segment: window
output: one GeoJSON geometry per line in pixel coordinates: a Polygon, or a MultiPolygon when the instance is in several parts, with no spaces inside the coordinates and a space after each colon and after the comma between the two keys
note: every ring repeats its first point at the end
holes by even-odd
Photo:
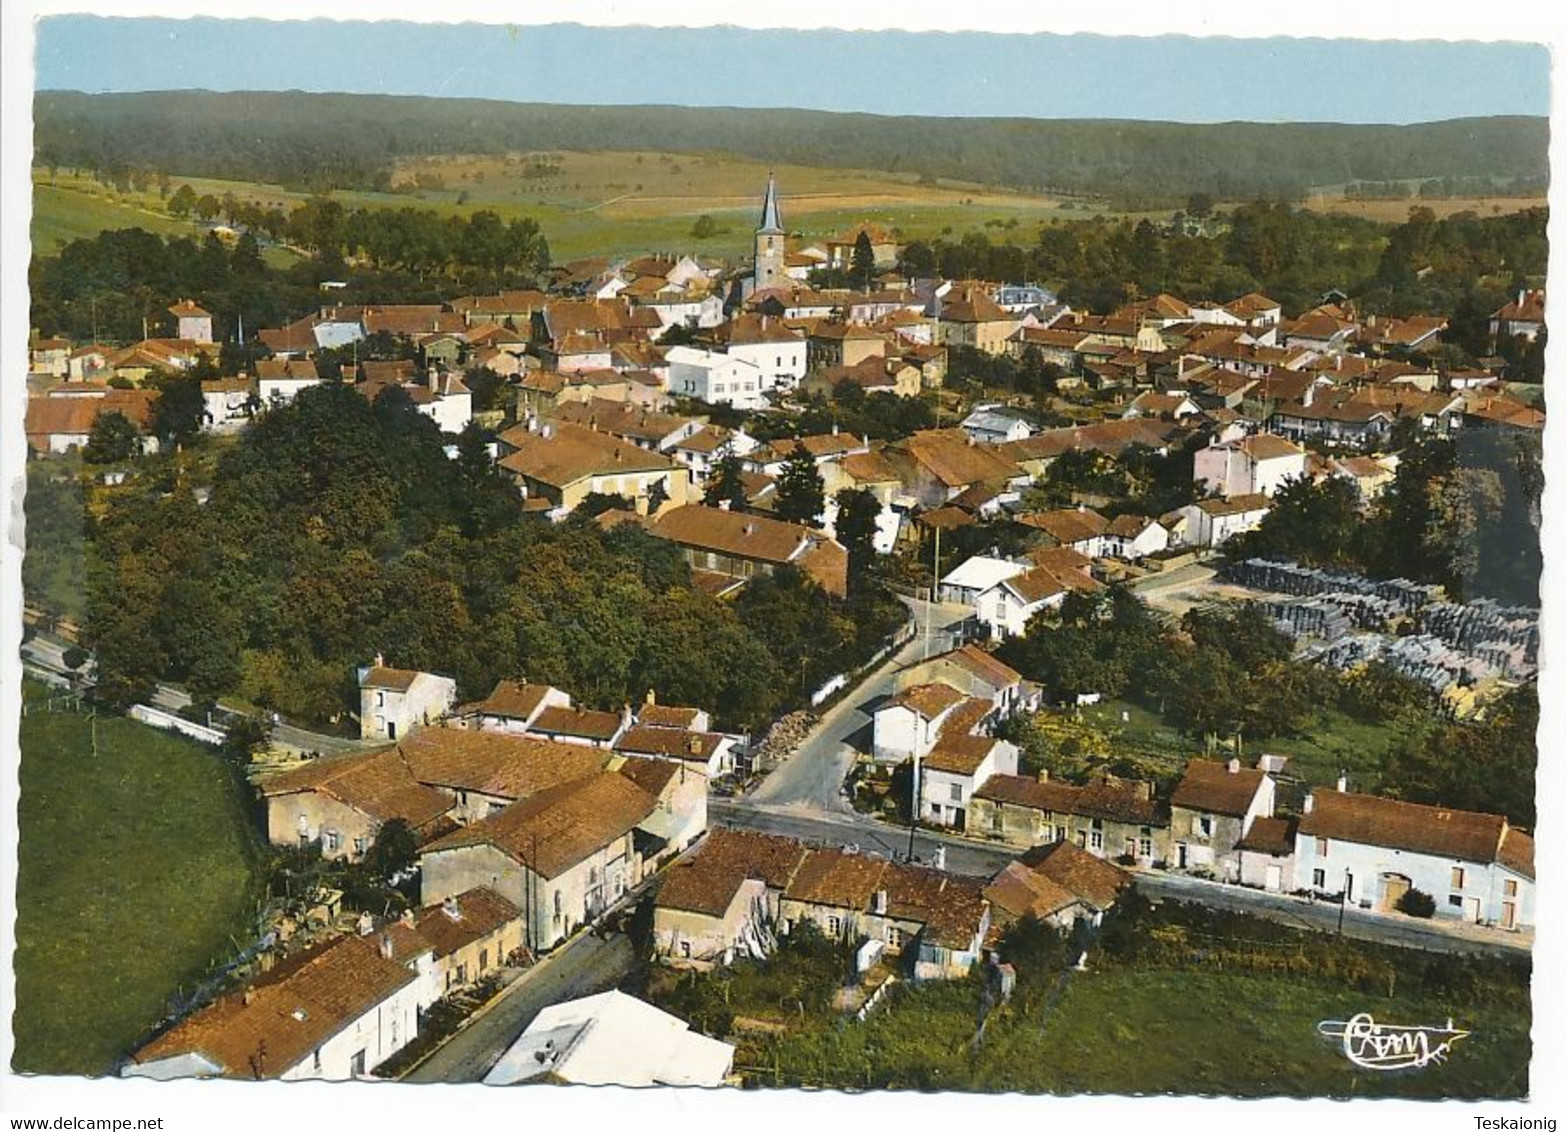
{"type": "Polygon", "coordinates": [[[367,839],[363,837],[356,837],[353,842],[354,850],[354,854],[359,857],[364,857],[368,847],[367,839]]]}
{"type": "Polygon", "coordinates": [[[1312,883],[1314,888],[1321,889],[1325,887],[1325,870],[1321,869],[1314,869],[1312,876],[1312,883]]]}
{"type": "Polygon", "coordinates": [[[467,791],[460,790],[456,792],[457,801],[459,805],[466,806],[468,802],[467,791]]]}
{"type": "Polygon", "coordinates": [[[478,969],[481,974],[488,969],[489,961],[489,954],[487,949],[481,949],[479,954],[478,969]]]}
{"type": "Polygon", "coordinates": [[[376,694],[376,699],[375,703],[377,707],[385,707],[385,693],[379,690],[376,694]]]}
{"type": "Polygon", "coordinates": [[[1447,899],[1448,905],[1455,908],[1461,908],[1463,903],[1463,897],[1459,894],[1450,894],[1447,899]]]}
{"type": "Polygon", "coordinates": [[[313,1070],[319,1073],[322,1069],[322,1065],[321,1050],[318,1048],[313,1051],[313,1070]]]}
{"type": "Polygon", "coordinates": [[[1042,836],[1045,843],[1050,843],[1056,840],[1055,829],[1052,824],[1047,822],[1042,825],[1042,836]]]}
{"type": "Polygon", "coordinates": [[[952,784],[950,787],[950,800],[954,802],[962,802],[963,798],[963,789],[961,784],[952,784]]]}
{"type": "Polygon", "coordinates": [[[563,917],[563,895],[558,889],[554,894],[553,907],[554,905],[554,917],[557,922],[563,917]]]}
{"type": "Polygon", "coordinates": [[[1451,871],[1451,887],[1455,889],[1463,889],[1465,881],[1465,868],[1454,866],[1451,871]]]}
{"type": "Polygon", "coordinates": [[[992,830],[998,833],[1003,831],[1003,813],[999,807],[992,812],[991,819],[992,830]]]}
{"type": "Polygon", "coordinates": [[[828,934],[835,937],[839,935],[841,931],[841,920],[839,916],[828,916],[828,934]]]}
{"type": "Polygon", "coordinates": [[[1328,839],[1324,837],[1318,837],[1316,840],[1316,855],[1320,857],[1326,857],[1328,854],[1328,839]]]}
{"type": "Polygon", "coordinates": [[[324,848],[328,853],[337,851],[340,841],[340,834],[334,830],[327,830],[323,832],[323,840],[324,848]]]}
{"type": "Polygon", "coordinates": [[[1102,850],[1103,846],[1103,833],[1099,830],[1090,831],[1089,848],[1093,850],[1102,850]]]}
{"type": "Polygon", "coordinates": [[[1197,827],[1196,831],[1199,836],[1206,838],[1212,836],[1213,826],[1213,820],[1211,816],[1207,815],[1202,815],[1197,818],[1197,827]]]}
{"type": "Polygon", "coordinates": [[[901,947],[904,941],[904,933],[900,926],[890,925],[887,929],[886,943],[892,947],[901,947]]]}
{"type": "Polygon", "coordinates": [[[1509,879],[1504,881],[1504,896],[1508,898],[1516,898],[1518,889],[1517,881],[1509,879]]]}
{"type": "Polygon", "coordinates": [[[459,985],[466,984],[467,980],[466,969],[466,964],[459,964],[456,969],[456,980],[459,985]]]}
{"type": "Polygon", "coordinates": [[[680,954],[683,958],[689,959],[692,953],[690,941],[685,940],[681,940],[679,944],[680,954]]]}
{"type": "Polygon", "coordinates": [[[1150,837],[1142,837],[1139,842],[1139,856],[1146,858],[1152,858],[1152,842],[1150,837]]]}

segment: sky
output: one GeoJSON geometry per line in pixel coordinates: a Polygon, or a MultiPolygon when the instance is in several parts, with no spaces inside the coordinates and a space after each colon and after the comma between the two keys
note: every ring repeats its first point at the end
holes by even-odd
{"type": "Polygon", "coordinates": [[[811,30],[751,30],[733,27],[651,28],[477,24],[133,18],[62,15],[38,22],[36,87],[94,92],[180,89],[324,91],[466,97],[581,104],[661,104],[780,107],[911,115],[1153,119],[1190,122],[1257,121],[1417,122],[1469,116],[1549,113],[1549,52],[1543,44],[1221,38],[811,30]]]}

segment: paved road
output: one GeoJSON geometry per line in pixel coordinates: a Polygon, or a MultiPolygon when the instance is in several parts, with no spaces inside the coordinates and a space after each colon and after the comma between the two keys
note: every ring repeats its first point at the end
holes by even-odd
{"type": "MultiPolygon", "coordinates": [[[[280,721],[270,729],[275,743],[305,752],[329,753],[361,749],[377,745],[375,741],[359,740],[314,732],[280,721]]],[[[22,646],[23,658],[46,671],[66,676],[72,675],[64,663],[63,654],[70,644],[39,634],[22,646]]],[[[174,713],[190,705],[191,697],[175,685],[159,684],[150,698],[151,706],[174,713]]],[[[80,671],[90,677],[94,667],[89,659],[80,671]]]]}
{"type": "Polygon", "coordinates": [[[483,1015],[449,1040],[401,1081],[421,1083],[478,1083],[542,1009],[554,1003],[598,993],[614,986],[632,969],[635,954],[626,936],[615,934],[602,939],[585,932],[552,953],[510,985],[483,1015]]]}
{"type": "MultiPolygon", "coordinates": [[[[856,845],[861,851],[901,858],[908,852],[908,832],[861,814],[809,815],[794,811],[714,800],[709,805],[711,824],[778,834],[821,844],[856,845]]],[[[1305,929],[1337,931],[1339,907],[1155,870],[1138,872],[1138,885],[1151,898],[1181,899],[1263,917],[1305,929]]],[[[1343,930],[1345,936],[1393,945],[1440,951],[1515,954],[1529,950],[1532,936],[1409,920],[1346,909],[1343,930]]],[[[951,872],[990,876],[1016,855],[1016,851],[922,829],[915,834],[915,857],[928,864],[938,846],[946,846],[946,866],[951,872]]]]}
{"type": "Polygon", "coordinates": [[[955,639],[951,627],[973,613],[968,605],[926,602],[905,597],[918,628],[914,637],[857,685],[852,692],[830,708],[799,747],[749,796],[748,802],[765,807],[787,807],[803,814],[852,812],[843,792],[843,783],[855,760],[855,749],[850,740],[859,737],[868,745],[869,710],[893,692],[896,672],[908,665],[950,649],[955,639]]]}

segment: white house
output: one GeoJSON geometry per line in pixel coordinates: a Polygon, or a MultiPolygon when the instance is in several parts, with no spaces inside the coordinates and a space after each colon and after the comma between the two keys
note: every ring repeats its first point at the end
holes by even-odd
{"type": "Polygon", "coordinates": [[[1233,441],[1211,444],[1194,455],[1194,479],[1202,487],[1225,497],[1258,494],[1272,496],[1287,480],[1305,476],[1306,454],[1304,449],[1284,438],[1268,434],[1257,434],[1233,441]]]}
{"type": "Polygon", "coordinates": [[[751,410],[766,407],[762,371],[754,364],[742,358],[687,346],[677,346],[668,350],[669,390],[675,395],[691,397],[713,404],[728,404],[738,409],[751,410]]]}
{"type": "Polygon", "coordinates": [[[980,404],[959,425],[976,442],[996,444],[1025,439],[1036,431],[1019,415],[997,404],[980,404]]]}
{"type": "Polygon", "coordinates": [[[1205,499],[1189,505],[1183,509],[1186,525],[1185,544],[1201,548],[1216,548],[1233,535],[1256,528],[1271,509],[1271,503],[1263,494],[1234,496],[1227,499],[1205,499]]]}
{"type": "Polygon", "coordinates": [[[428,724],[448,714],[456,704],[456,682],[451,678],[424,672],[385,667],[379,654],[373,666],[359,668],[358,675],[360,694],[360,738],[393,741],[406,737],[415,727],[428,724]]]}
{"type": "Polygon", "coordinates": [[[540,714],[548,707],[570,708],[572,702],[569,694],[550,685],[500,680],[486,699],[466,705],[456,711],[462,725],[477,729],[527,734],[540,714]]]}
{"type": "Polygon", "coordinates": [[[691,1031],[687,1023],[617,989],[603,993],[556,1004],[542,1010],[484,1078],[485,1085],[509,1085],[541,1080],[583,1085],[718,1087],[730,1076],[735,1047],[691,1031]]]}
{"type": "Polygon", "coordinates": [[[962,830],[965,826],[968,804],[974,793],[993,775],[1017,775],[1018,749],[1014,744],[983,733],[983,728],[994,712],[994,705],[985,699],[968,698],[954,709],[942,726],[937,742],[923,758],[916,758],[914,769],[917,778],[921,820],[962,830]]]}
{"type": "Polygon", "coordinates": [[[966,560],[941,579],[938,593],[939,601],[974,605],[982,594],[989,592],[1002,582],[1027,570],[1027,564],[1005,559],[976,555],[966,560]]]}
{"type": "Polygon", "coordinates": [[[1138,559],[1167,549],[1170,541],[1168,530],[1155,520],[1147,517],[1127,514],[1115,518],[1101,539],[1101,547],[1105,555],[1122,559],[1138,559]]]}
{"type": "Polygon", "coordinates": [[[244,377],[205,379],[201,384],[204,405],[203,430],[224,435],[236,431],[250,419],[253,391],[250,380],[244,377]]]}
{"type": "Polygon", "coordinates": [[[136,1051],[120,1071],[121,1076],[163,1080],[217,1077],[254,1080],[265,1079],[342,1081],[364,1077],[416,1037],[420,1002],[432,963],[431,949],[407,926],[396,924],[376,933],[342,936],[287,961],[287,968],[253,986],[231,992],[189,1016],[136,1051]]]}
{"type": "Polygon", "coordinates": [[[1327,896],[1343,895],[1355,906],[1380,913],[1394,913],[1403,894],[1415,888],[1435,899],[1435,916],[1516,929],[1534,924],[1534,887],[1533,838],[1510,826],[1505,816],[1413,803],[1348,792],[1342,777],[1336,791],[1316,790],[1309,795],[1295,836],[1295,883],[1327,896]]]}
{"type": "Polygon", "coordinates": [[[872,713],[873,727],[872,749],[874,757],[880,760],[899,762],[912,756],[924,756],[934,746],[942,728],[955,708],[967,698],[963,693],[945,682],[910,685],[892,696],[872,713]]]}
{"type": "Polygon", "coordinates": [[[1086,585],[1078,586],[1070,575],[1041,566],[1037,566],[1007,577],[978,595],[974,602],[977,620],[988,627],[992,637],[1001,638],[1024,635],[1030,620],[1041,611],[1060,605],[1074,588],[1099,588],[1087,578],[1080,579],[1086,585]]]}
{"type": "Polygon", "coordinates": [[[273,358],[259,360],[255,365],[258,384],[258,394],[263,405],[276,402],[289,403],[303,389],[319,384],[320,380],[314,362],[308,359],[280,359],[273,358]]]}
{"type": "Polygon", "coordinates": [[[760,371],[763,391],[776,388],[793,389],[804,378],[807,368],[807,343],[804,337],[789,328],[783,320],[766,315],[742,314],[714,329],[712,338],[721,350],[729,355],[754,365],[760,371]]]}

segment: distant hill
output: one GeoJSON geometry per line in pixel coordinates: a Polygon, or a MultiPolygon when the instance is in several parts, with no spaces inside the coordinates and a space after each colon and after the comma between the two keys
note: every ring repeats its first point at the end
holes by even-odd
{"type": "Polygon", "coordinates": [[[385,188],[396,158],[420,155],[571,149],[730,153],[768,161],[917,173],[1033,190],[1079,193],[1111,198],[1175,201],[1197,191],[1222,199],[1298,197],[1315,185],[1436,178],[1482,178],[1517,192],[1544,191],[1548,175],[1548,119],[1522,116],[1460,119],[1412,125],[1276,124],[1245,122],[1205,125],[1137,121],[906,117],[812,111],[650,106],[571,106],[461,99],[285,92],[218,93],[199,91],[105,94],[47,91],[35,95],[35,141],[38,163],[104,170],[141,166],[181,175],[268,182],[307,188],[385,188]]]}

